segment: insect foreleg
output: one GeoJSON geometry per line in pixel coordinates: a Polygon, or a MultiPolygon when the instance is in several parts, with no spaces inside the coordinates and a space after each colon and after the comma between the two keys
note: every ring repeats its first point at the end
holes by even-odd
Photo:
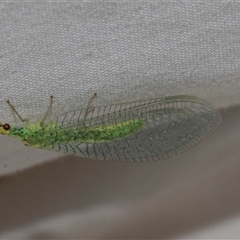
{"type": "Polygon", "coordinates": [[[27,118],[22,118],[21,116],[17,111],[14,106],[14,105],[11,104],[9,100],[5,101],[7,102],[9,106],[12,110],[18,117],[21,121],[25,123],[24,125],[28,125],[29,123],[29,119],[27,118]]]}
{"type": "Polygon", "coordinates": [[[52,111],[53,97],[54,96],[50,96],[50,103],[49,107],[48,107],[46,112],[43,118],[40,123],[41,126],[43,126],[46,119],[51,112],[52,111]]]}

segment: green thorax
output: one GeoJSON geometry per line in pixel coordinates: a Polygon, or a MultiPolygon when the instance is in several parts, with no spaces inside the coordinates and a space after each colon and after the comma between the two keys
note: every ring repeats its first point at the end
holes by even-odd
{"type": "Polygon", "coordinates": [[[137,131],[143,126],[144,122],[139,119],[133,119],[127,121],[105,126],[81,127],[61,127],[56,123],[46,124],[42,126],[38,123],[34,124],[30,124],[25,127],[12,127],[8,135],[21,139],[26,145],[36,146],[42,148],[50,148],[56,143],[81,142],[94,143],[117,140],[118,139],[129,136],[137,131]]]}

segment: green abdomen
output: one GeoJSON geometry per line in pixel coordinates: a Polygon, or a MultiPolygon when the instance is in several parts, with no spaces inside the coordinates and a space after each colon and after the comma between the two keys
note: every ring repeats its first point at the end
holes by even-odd
{"type": "Polygon", "coordinates": [[[142,120],[138,119],[134,119],[128,121],[119,123],[114,125],[110,125],[102,127],[91,127],[78,130],[74,131],[75,140],[77,141],[88,142],[88,143],[93,142],[98,142],[111,141],[123,138],[128,136],[134,133],[139,130],[143,126],[144,122],[142,120]]]}
{"type": "Polygon", "coordinates": [[[141,119],[133,119],[127,121],[105,126],[96,127],[68,128],[62,128],[57,124],[47,124],[42,127],[38,124],[32,124],[25,128],[17,127],[12,128],[9,135],[22,139],[25,144],[34,146],[42,148],[50,148],[56,143],[81,142],[92,143],[96,143],[115,140],[123,138],[128,136],[136,132],[141,129],[144,123],[141,119]]]}

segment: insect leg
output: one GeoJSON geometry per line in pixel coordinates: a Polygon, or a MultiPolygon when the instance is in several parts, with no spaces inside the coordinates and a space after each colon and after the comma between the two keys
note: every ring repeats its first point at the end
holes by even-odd
{"type": "Polygon", "coordinates": [[[28,125],[29,124],[29,120],[30,119],[26,118],[25,119],[21,117],[21,116],[17,111],[14,106],[14,105],[11,104],[9,100],[6,101],[9,106],[12,110],[18,117],[21,121],[25,123],[25,125],[28,125]]]}
{"type": "Polygon", "coordinates": [[[86,109],[86,113],[84,114],[86,114],[85,119],[87,115],[92,111],[94,110],[92,108],[90,111],[90,107],[92,107],[92,103],[93,101],[97,96],[97,95],[95,92],[94,94],[89,101],[86,109]]]}
{"type": "Polygon", "coordinates": [[[87,115],[92,111],[94,110],[90,110],[93,100],[97,97],[97,93],[94,93],[94,94],[89,101],[85,112],[82,120],[81,121],[79,125],[81,127],[83,125],[84,125],[87,115]]]}
{"type": "Polygon", "coordinates": [[[50,96],[50,103],[49,107],[48,107],[46,112],[43,118],[40,123],[40,126],[43,126],[46,119],[51,112],[52,111],[53,97],[54,96],[50,96]]]}

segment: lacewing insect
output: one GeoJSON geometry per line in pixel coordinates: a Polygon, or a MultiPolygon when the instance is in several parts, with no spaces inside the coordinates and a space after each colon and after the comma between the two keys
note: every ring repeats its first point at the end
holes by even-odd
{"type": "Polygon", "coordinates": [[[221,119],[219,111],[210,103],[200,98],[193,96],[172,96],[149,100],[129,102],[125,103],[96,107],[92,108],[92,103],[96,95],[95,93],[88,103],[87,107],[83,109],[77,109],[66,112],[54,117],[47,121],[48,117],[51,113],[53,105],[53,98],[51,95],[49,107],[40,122],[30,123],[28,119],[23,119],[13,105],[8,100],[7,102],[12,111],[16,114],[23,124],[22,126],[11,126],[7,123],[0,123],[0,133],[6,135],[21,139],[25,145],[52,150],[87,158],[104,160],[141,162],[142,161],[155,161],[168,158],[178,154],[190,148],[200,142],[211,133],[220,125],[221,119]]]}

